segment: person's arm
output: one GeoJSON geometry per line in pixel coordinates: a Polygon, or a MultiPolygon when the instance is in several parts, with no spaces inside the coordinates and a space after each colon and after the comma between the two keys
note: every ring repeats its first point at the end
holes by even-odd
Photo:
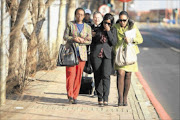
{"type": "Polygon", "coordinates": [[[71,25],[70,24],[72,23],[68,22],[65,30],[64,33],[63,39],[68,42],[72,42],[71,43],[75,42],[80,43],[81,42],[79,38],[77,37],[70,36],[71,29],[71,25]]]}
{"type": "MultiPolygon", "coordinates": [[[[100,40],[101,36],[101,32],[100,27],[95,27],[97,28],[92,28],[92,32],[93,30],[95,34],[96,35],[92,36],[92,39],[93,43],[97,44],[95,43],[101,43],[100,40]]],[[[93,35],[93,34],[92,33],[92,35],[93,35]]]]}
{"type": "Polygon", "coordinates": [[[134,25],[134,29],[136,29],[136,36],[133,40],[133,43],[136,44],[140,44],[144,41],[143,40],[142,36],[139,30],[136,25],[134,25]]]}
{"type": "Polygon", "coordinates": [[[115,46],[117,42],[117,30],[114,28],[110,29],[112,30],[107,31],[108,39],[108,41],[113,45],[111,46],[115,46]]]}
{"type": "Polygon", "coordinates": [[[92,40],[92,34],[91,27],[89,26],[87,26],[87,34],[85,38],[79,37],[79,38],[81,42],[79,43],[83,45],[87,45],[91,44],[92,40]]]}
{"type": "Polygon", "coordinates": [[[71,29],[70,24],[70,22],[68,22],[65,30],[64,33],[63,39],[66,41],[71,42],[73,42],[73,36],[70,36],[71,29]]]}

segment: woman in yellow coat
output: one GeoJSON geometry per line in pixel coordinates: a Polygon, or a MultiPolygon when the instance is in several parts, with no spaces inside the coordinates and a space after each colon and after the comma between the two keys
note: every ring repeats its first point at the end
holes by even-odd
{"type": "MultiPolygon", "coordinates": [[[[114,47],[115,53],[116,55],[116,51],[121,44],[123,43],[123,47],[126,47],[128,43],[132,43],[137,55],[139,53],[139,49],[137,45],[143,42],[143,38],[142,38],[141,34],[138,29],[134,23],[129,17],[128,13],[125,11],[123,11],[119,13],[119,19],[117,23],[113,26],[117,29],[117,34],[118,40],[116,46],[114,47]],[[131,39],[125,36],[125,32],[132,29],[135,29],[136,33],[136,37],[133,39],[131,39]]],[[[118,76],[117,74],[117,79],[118,97],[118,106],[127,106],[127,97],[130,86],[131,80],[131,74],[132,72],[136,72],[138,71],[138,67],[137,62],[131,65],[119,66],[116,63],[115,66],[115,70],[117,70],[118,76]]]]}

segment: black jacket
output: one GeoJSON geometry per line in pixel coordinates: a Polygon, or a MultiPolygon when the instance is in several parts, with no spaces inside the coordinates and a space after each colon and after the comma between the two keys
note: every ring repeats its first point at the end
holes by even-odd
{"type": "Polygon", "coordinates": [[[92,38],[91,49],[91,56],[94,57],[98,57],[99,54],[101,50],[101,48],[103,48],[103,52],[105,57],[111,59],[112,57],[112,46],[115,46],[117,42],[117,32],[115,28],[111,28],[111,30],[107,32],[108,31],[103,31],[104,27],[103,29],[103,24],[101,23],[100,25],[96,27],[93,24],[91,28],[92,28],[92,31],[96,32],[96,35],[92,38]],[[103,44],[100,40],[103,34],[104,35],[107,37],[107,41],[104,43],[103,44]]]}

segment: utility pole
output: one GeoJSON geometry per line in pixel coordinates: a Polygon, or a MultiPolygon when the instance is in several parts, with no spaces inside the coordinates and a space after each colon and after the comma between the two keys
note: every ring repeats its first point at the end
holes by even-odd
{"type": "Polygon", "coordinates": [[[122,2],[123,2],[123,11],[127,11],[127,2],[133,1],[131,0],[118,0],[122,2]]]}
{"type": "Polygon", "coordinates": [[[178,8],[174,9],[173,10],[174,14],[175,24],[178,25],[178,8]]]}
{"type": "Polygon", "coordinates": [[[0,106],[5,104],[6,98],[6,62],[5,58],[6,60],[5,56],[6,58],[5,53],[5,47],[4,36],[3,38],[4,34],[4,15],[5,7],[4,9],[5,5],[5,0],[1,0],[1,32],[0,47],[0,106]]]}
{"type": "Polygon", "coordinates": [[[125,2],[123,2],[123,11],[127,11],[127,3],[125,2]]]}

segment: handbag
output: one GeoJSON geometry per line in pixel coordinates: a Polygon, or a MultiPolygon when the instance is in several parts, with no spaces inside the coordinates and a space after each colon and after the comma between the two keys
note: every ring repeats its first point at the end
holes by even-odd
{"type": "Polygon", "coordinates": [[[88,49],[87,55],[88,59],[87,60],[83,71],[88,74],[91,74],[93,71],[92,64],[91,66],[90,53],[90,46],[87,47],[88,49]]]}
{"type": "Polygon", "coordinates": [[[66,45],[62,44],[60,46],[59,53],[58,57],[57,66],[71,66],[78,65],[79,63],[79,61],[77,55],[77,51],[75,45],[76,44],[71,44],[67,45],[66,43],[66,45]]]}
{"type": "Polygon", "coordinates": [[[132,44],[127,44],[127,45],[124,49],[123,45],[124,41],[116,51],[115,63],[119,66],[122,66],[134,64],[136,61],[137,63],[137,56],[135,50],[136,49],[134,49],[132,44]]]}

